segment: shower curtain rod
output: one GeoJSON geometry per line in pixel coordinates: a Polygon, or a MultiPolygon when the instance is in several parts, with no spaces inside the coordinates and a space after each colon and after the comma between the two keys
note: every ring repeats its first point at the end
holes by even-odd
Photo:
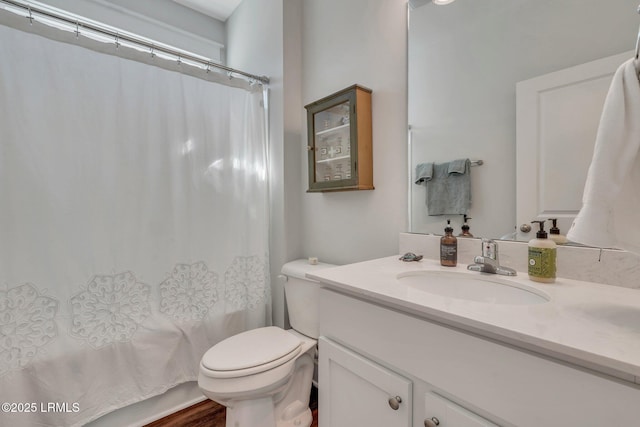
{"type": "Polygon", "coordinates": [[[117,46],[120,41],[124,41],[148,48],[152,56],[156,51],[177,57],[179,62],[184,59],[204,65],[208,72],[211,67],[226,71],[231,78],[233,73],[264,84],[269,84],[269,78],[265,76],[259,76],[218,64],[207,58],[163,44],[157,44],[139,37],[130,33],[121,32],[99,24],[86,21],[79,17],[66,16],[60,13],[42,8],[28,2],[24,2],[17,0],[0,0],[0,3],[7,4],[23,10],[29,14],[25,16],[32,22],[35,18],[34,13],[69,24],[76,27],[76,34],[80,36],[80,29],[84,28],[113,38],[117,46]]]}

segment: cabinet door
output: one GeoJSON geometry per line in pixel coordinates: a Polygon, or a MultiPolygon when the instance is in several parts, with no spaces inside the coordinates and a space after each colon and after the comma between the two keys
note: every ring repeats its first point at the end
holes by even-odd
{"type": "Polygon", "coordinates": [[[357,179],[355,167],[355,154],[351,144],[357,141],[357,128],[351,121],[352,111],[355,111],[355,92],[350,92],[334,100],[337,104],[326,107],[318,112],[311,112],[309,123],[313,131],[311,144],[313,148],[308,152],[312,158],[310,165],[313,167],[310,178],[310,188],[325,189],[337,187],[353,186],[357,184],[357,179]]]}
{"type": "Polygon", "coordinates": [[[430,425],[427,420],[431,420],[434,426],[437,425],[451,427],[497,427],[497,425],[492,423],[449,400],[433,392],[425,393],[425,427],[430,425]]]}
{"type": "Polygon", "coordinates": [[[410,427],[412,418],[412,385],[411,381],[321,336],[319,340],[319,427],[352,427],[356,426],[379,427],[410,427]]]}

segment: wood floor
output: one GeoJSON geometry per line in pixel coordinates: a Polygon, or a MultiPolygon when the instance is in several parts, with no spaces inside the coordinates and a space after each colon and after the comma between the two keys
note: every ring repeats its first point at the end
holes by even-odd
{"type": "MultiPolygon", "coordinates": [[[[143,427],[225,427],[225,407],[209,400],[204,401],[175,413],[149,424],[143,427]]],[[[317,390],[314,386],[313,388],[310,401],[310,408],[312,409],[313,421],[310,427],[318,427],[317,390]]]]}
{"type": "Polygon", "coordinates": [[[204,401],[146,425],[145,427],[225,427],[225,407],[207,399],[204,401]]]}

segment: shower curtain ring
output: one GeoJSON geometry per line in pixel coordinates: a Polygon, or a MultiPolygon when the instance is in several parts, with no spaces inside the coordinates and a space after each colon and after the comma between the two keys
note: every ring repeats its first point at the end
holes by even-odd
{"type": "Polygon", "coordinates": [[[151,58],[155,58],[156,54],[155,53],[153,45],[150,50],[150,52],[151,58]]]}
{"type": "Polygon", "coordinates": [[[226,73],[228,74],[227,75],[230,81],[233,77],[232,72],[230,71],[226,73]]]}
{"type": "Polygon", "coordinates": [[[177,59],[177,64],[180,65],[182,63],[181,58],[179,55],[177,59]]]}
{"type": "Polygon", "coordinates": [[[79,38],[80,33],[79,28],[79,21],[76,21],[76,28],[75,32],[76,38],[79,38]]]}
{"type": "Polygon", "coordinates": [[[207,64],[206,69],[206,73],[209,73],[211,70],[211,65],[208,61],[207,64]]]}
{"type": "Polygon", "coordinates": [[[29,6],[28,10],[29,14],[28,18],[30,22],[30,25],[33,25],[33,17],[31,8],[29,6]]]}
{"type": "Polygon", "coordinates": [[[116,49],[119,49],[120,44],[119,41],[119,35],[120,34],[116,33],[115,38],[115,43],[116,49]]]}

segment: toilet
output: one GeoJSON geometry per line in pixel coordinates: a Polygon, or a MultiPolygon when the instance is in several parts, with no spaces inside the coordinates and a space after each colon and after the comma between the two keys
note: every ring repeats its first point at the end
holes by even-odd
{"type": "Polygon", "coordinates": [[[282,267],[282,276],[286,280],[284,287],[291,329],[285,330],[275,326],[253,329],[228,338],[210,348],[203,356],[200,365],[198,384],[204,395],[226,407],[226,427],[309,427],[312,421],[309,400],[317,355],[317,339],[319,335],[318,307],[319,283],[306,278],[305,274],[334,266],[326,263],[311,264],[307,259],[289,262],[282,267]]]}

